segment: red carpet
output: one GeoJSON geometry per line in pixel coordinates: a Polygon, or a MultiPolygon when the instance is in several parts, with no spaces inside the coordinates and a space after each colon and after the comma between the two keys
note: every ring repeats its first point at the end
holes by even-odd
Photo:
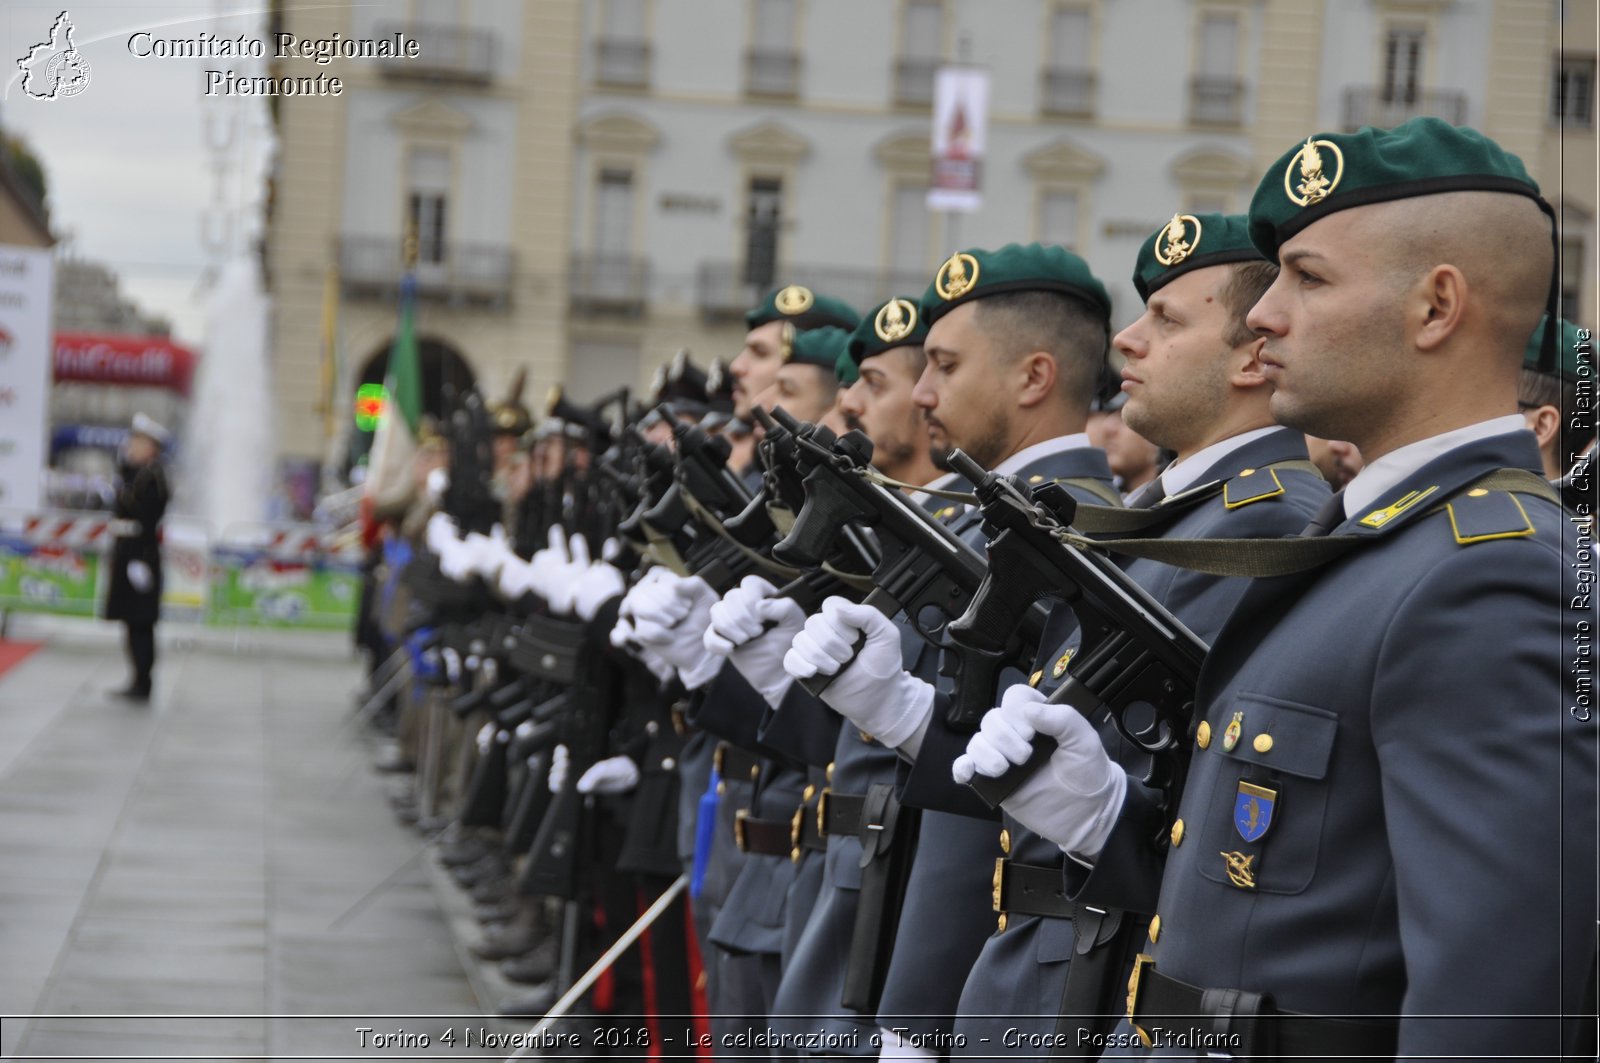
{"type": "Polygon", "coordinates": [[[0,676],[19,664],[44,644],[42,643],[13,641],[0,639],[0,676]]]}

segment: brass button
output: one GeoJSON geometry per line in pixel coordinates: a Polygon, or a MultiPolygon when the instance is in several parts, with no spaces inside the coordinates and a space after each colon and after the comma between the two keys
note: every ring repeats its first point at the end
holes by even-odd
{"type": "Polygon", "coordinates": [[[1274,742],[1270,735],[1264,733],[1256,736],[1253,742],[1253,747],[1256,752],[1264,754],[1268,752],[1273,748],[1274,742]]]}
{"type": "Polygon", "coordinates": [[[1467,492],[1467,497],[1482,497],[1490,493],[1486,489],[1476,488],[1467,492]]]}
{"type": "Polygon", "coordinates": [[[1242,470],[1239,474],[1240,477],[1247,477],[1253,475],[1257,471],[1253,468],[1247,468],[1242,470]]]}
{"type": "Polygon", "coordinates": [[[870,743],[874,741],[873,736],[864,730],[858,730],[859,739],[864,743],[870,743]]]}
{"type": "Polygon", "coordinates": [[[1002,911],[997,918],[997,934],[1006,931],[1008,920],[1008,914],[1002,911]]]}
{"type": "Polygon", "coordinates": [[[808,784],[803,791],[801,799],[805,802],[810,802],[816,794],[816,786],[808,784]]]}
{"type": "Polygon", "coordinates": [[[750,772],[750,777],[753,782],[758,781],[760,773],[760,765],[752,765],[750,772]]]}
{"type": "Polygon", "coordinates": [[[716,788],[716,792],[719,797],[726,795],[726,781],[719,781],[716,788]]]}
{"type": "Polygon", "coordinates": [[[1041,474],[1035,474],[1030,476],[1028,482],[1031,484],[1037,484],[1042,482],[1044,478],[1041,474]]]}
{"type": "Polygon", "coordinates": [[[1196,738],[1198,748],[1203,750],[1208,748],[1211,738],[1211,729],[1208,721],[1202,721],[1199,725],[1196,738]]]}
{"type": "Polygon", "coordinates": [[[1148,929],[1148,936],[1151,943],[1153,944],[1157,942],[1159,937],[1161,926],[1161,919],[1158,913],[1153,917],[1148,929]]]}
{"type": "Polygon", "coordinates": [[[1008,829],[1002,829],[999,836],[999,844],[1003,853],[1008,854],[1011,852],[1011,838],[1008,829]]]}
{"type": "Polygon", "coordinates": [[[1032,674],[1029,680],[1029,685],[1032,687],[1037,687],[1043,676],[1043,670],[1038,670],[1032,674]]]}
{"type": "Polygon", "coordinates": [[[1171,829],[1170,836],[1171,843],[1174,848],[1180,846],[1184,835],[1185,826],[1183,820],[1180,819],[1176,821],[1171,829]]]}
{"type": "Polygon", "coordinates": [[[825,774],[826,781],[831,784],[833,780],[835,766],[834,762],[829,762],[826,767],[825,774]]]}

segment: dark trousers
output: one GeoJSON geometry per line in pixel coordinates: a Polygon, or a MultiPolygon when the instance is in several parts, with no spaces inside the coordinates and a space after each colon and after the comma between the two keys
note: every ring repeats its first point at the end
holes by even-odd
{"type": "Polygon", "coordinates": [[[148,694],[152,688],[152,672],[156,655],[154,631],[155,622],[127,620],[125,624],[127,653],[133,670],[133,678],[130,690],[148,694]]]}

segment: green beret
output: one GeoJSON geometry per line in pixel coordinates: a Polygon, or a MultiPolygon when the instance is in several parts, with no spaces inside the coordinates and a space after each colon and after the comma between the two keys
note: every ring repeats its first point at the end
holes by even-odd
{"type": "Polygon", "coordinates": [[[1145,302],[1154,292],[1178,277],[1193,270],[1234,262],[1263,261],[1261,253],[1250,240],[1248,217],[1241,215],[1204,214],[1200,215],[1174,214],[1173,218],[1148,238],[1140,248],[1132,282],[1145,302]]]}
{"type": "Polygon", "coordinates": [[[849,331],[829,325],[802,331],[796,331],[791,335],[789,328],[784,329],[783,359],[785,363],[814,365],[834,373],[841,356],[845,354],[849,331]]]}
{"type": "Polygon", "coordinates": [[[877,307],[858,325],[848,341],[847,353],[854,367],[858,367],[863,361],[896,347],[919,346],[924,342],[928,329],[917,300],[907,297],[892,297],[877,307]]]}
{"type": "Polygon", "coordinates": [[[1280,245],[1305,227],[1327,215],[1346,208],[1425,195],[1462,191],[1497,191],[1528,196],[1546,206],[1521,160],[1476,130],[1453,126],[1437,118],[1420,116],[1388,131],[1368,126],[1355,133],[1323,133],[1310,136],[1271,165],[1256,190],[1249,211],[1250,237],[1263,254],[1275,262],[1280,245]]]}
{"type": "Polygon", "coordinates": [[[858,314],[843,301],[826,296],[820,296],[804,286],[792,284],[773,291],[755,308],[746,313],[745,320],[748,330],[775,321],[789,321],[799,331],[825,326],[834,326],[848,331],[854,329],[860,320],[858,314]]]}
{"type": "Polygon", "coordinates": [[[1553,370],[1541,367],[1540,356],[1549,319],[1547,314],[1535,329],[1525,351],[1524,368],[1570,382],[1593,374],[1594,366],[1592,333],[1565,319],[1559,319],[1556,365],[1553,370]]]}
{"type": "Polygon", "coordinates": [[[847,387],[854,384],[860,377],[859,366],[852,358],[848,346],[840,352],[835,365],[835,374],[840,385],[847,387]]]}
{"type": "Polygon", "coordinates": [[[1084,259],[1059,246],[1048,246],[1036,242],[1028,244],[1009,244],[995,251],[972,249],[955,253],[941,265],[921,301],[921,316],[929,327],[951,307],[989,296],[1022,291],[1053,291],[1072,297],[1090,305],[1109,324],[1110,299],[1103,285],[1092,273],[1084,259]]]}

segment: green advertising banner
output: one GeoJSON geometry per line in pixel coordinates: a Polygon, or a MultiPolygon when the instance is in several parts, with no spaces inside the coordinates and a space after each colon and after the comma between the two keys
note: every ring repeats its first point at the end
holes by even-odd
{"type": "Polygon", "coordinates": [[[78,616],[96,616],[100,558],[97,553],[56,545],[35,545],[18,537],[0,536],[0,608],[78,616]]]}
{"type": "Polygon", "coordinates": [[[218,549],[213,554],[210,609],[206,621],[217,626],[242,625],[294,628],[348,629],[352,623],[362,587],[358,567],[334,562],[308,562],[276,560],[261,552],[218,549]]]}

